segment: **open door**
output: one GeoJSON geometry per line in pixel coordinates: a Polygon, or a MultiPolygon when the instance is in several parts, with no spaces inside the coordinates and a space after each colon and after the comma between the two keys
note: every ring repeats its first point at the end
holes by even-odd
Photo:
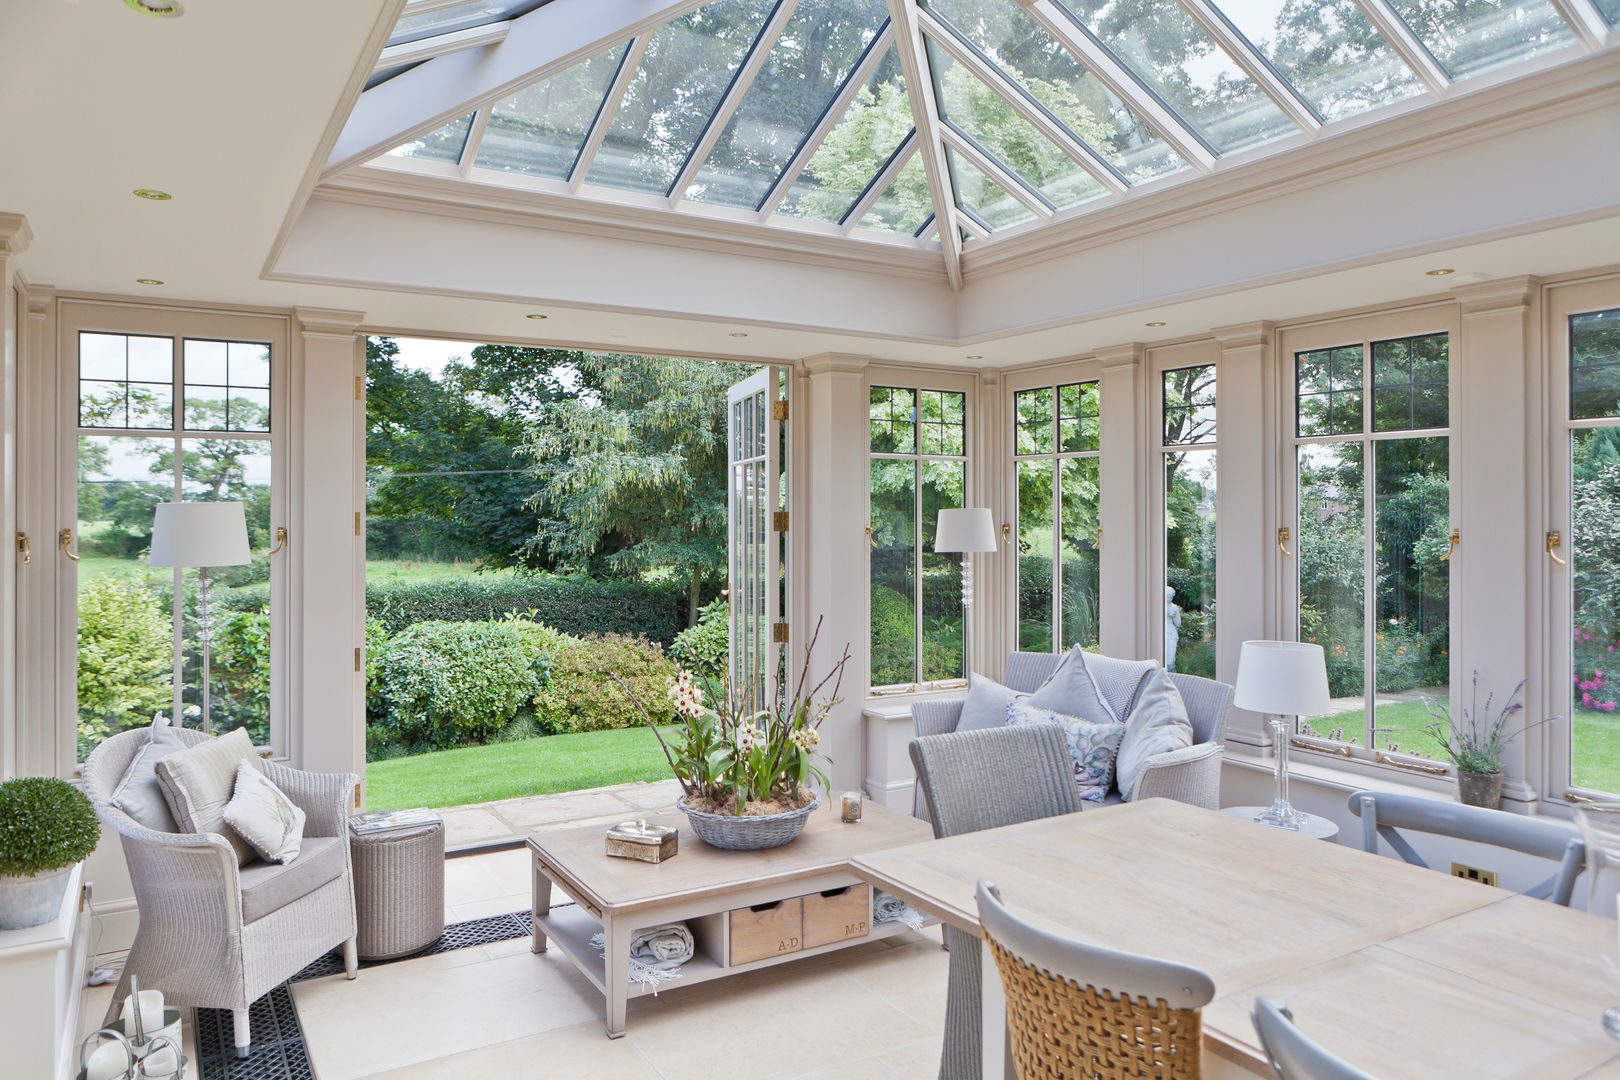
{"type": "Polygon", "coordinates": [[[728,390],[728,507],[729,539],[730,677],[752,711],[766,708],[779,692],[787,643],[786,534],[788,527],[785,453],[788,416],[788,381],[786,369],[768,366],[728,390]]]}

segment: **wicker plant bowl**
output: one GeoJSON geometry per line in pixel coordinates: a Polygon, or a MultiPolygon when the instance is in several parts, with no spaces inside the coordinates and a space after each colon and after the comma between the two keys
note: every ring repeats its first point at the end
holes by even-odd
{"type": "Polygon", "coordinates": [[[819,796],[815,796],[808,805],[786,813],[756,816],[740,816],[708,813],[689,808],[684,797],[677,805],[687,816],[692,829],[699,839],[711,846],[728,850],[761,850],[787,845],[801,833],[809,817],[820,805],[819,796]]]}

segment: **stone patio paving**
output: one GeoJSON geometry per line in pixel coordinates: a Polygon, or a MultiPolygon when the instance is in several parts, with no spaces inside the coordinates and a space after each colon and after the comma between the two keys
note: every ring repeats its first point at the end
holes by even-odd
{"type": "Polygon", "coordinates": [[[651,783],[640,782],[562,793],[541,795],[476,804],[440,810],[446,824],[446,846],[451,848],[524,838],[533,833],[587,825],[608,825],[673,810],[682,790],[674,778],[651,783]]]}

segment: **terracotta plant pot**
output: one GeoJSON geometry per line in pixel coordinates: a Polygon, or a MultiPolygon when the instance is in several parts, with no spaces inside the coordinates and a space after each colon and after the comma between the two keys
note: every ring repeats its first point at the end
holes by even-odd
{"type": "Polygon", "coordinates": [[[1502,773],[1480,773],[1458,770],[1458,800],[1465,805],[1478,806],[1494,809],[1500,809],[1502,773]]]}

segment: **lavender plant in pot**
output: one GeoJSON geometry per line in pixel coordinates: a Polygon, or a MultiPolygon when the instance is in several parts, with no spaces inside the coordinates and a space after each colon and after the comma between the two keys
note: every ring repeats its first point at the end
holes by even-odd
{"type": "Polygon", "coordinates": [[[653,731],[684,793],[677,807],[685,813],[695,835],[712,846],[734,850],[757,850],[784,845],[797,837],[820,802],[811,781],[824,789],[828,783],[820,764],[829,760],[818,750],[820,725],[836,704],[849,649],[820,682],[810,683],[810,663],[820,628],[819,620],[791,694],[761,709],[751,710],[741,689],[728,683],[720,690],[682,670],[667,687],[680,722],[661,732],[627,684],[615,679],[653,731]]]}
{"type": "Polygon", "coordinates": [[[20,777],[0,783],[0,931],[35,926],[57,917],[72,867],[95,851],[100,835],[99,823],[89,798],[66,781],[50,777],[20,777]]]}
{"type": "MultiPolygon", "coordinates": [[[[1510,722],[1525,709],[1519,697],[1528,680],[1518,682],[1497,714],[1490,716],[1495,694],[1489,692],[1482,710],[1478,703],[1478,671],[1472,679],[1472,707],[1462,708],[1460,719],[1452,717],[1448,704],[1423,698],[1424,705],[1433,721],[1424,727],[1457,769],[1459,802],[1499,810],[1502,784],[1502,755],[1523,729],[1510,727],[1510,722]]],[[[1547,723],[1558,718],[1552,717],[1538,723],[1547,723]]]]}

